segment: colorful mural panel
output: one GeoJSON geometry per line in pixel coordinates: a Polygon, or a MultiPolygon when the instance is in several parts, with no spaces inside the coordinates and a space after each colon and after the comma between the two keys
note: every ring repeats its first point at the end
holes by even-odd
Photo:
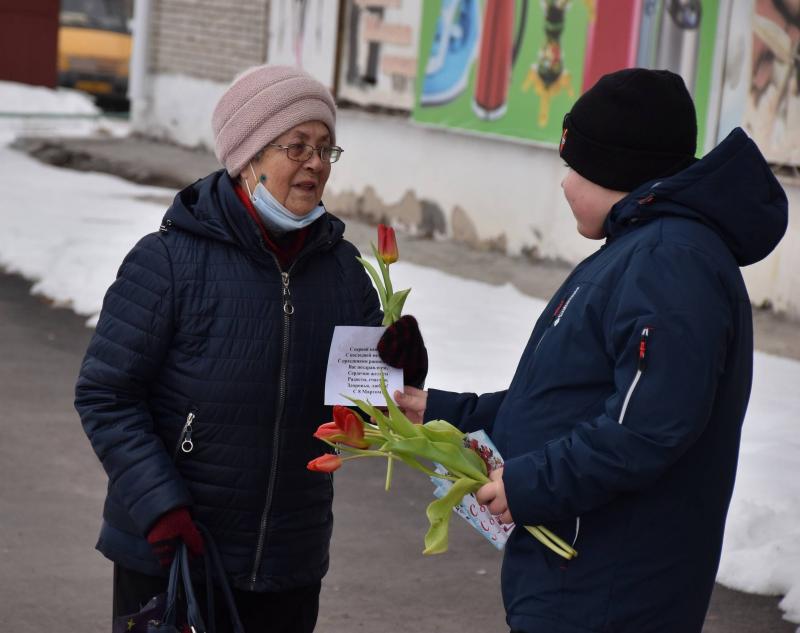
{"type": "Polygon", "coordinates": [[[626,67],[641,66],[670,69],[683,75],[697,105],[700,136],[698,146],[703,145],[718,8],[718,0],[483,0],[434,0],[423,5],[416,103],[413,116],[417,122],[555,144],[560,139],[562,118],[576,98],[603,74],[626,67]]]}

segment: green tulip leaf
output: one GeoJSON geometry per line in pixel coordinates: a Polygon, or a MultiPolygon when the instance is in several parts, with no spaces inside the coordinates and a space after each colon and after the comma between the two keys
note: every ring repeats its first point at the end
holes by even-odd
{"type": "Polygon", "coordinates": [[[425,537],[425,548],[422,554],[429,555],[447,552],[449,537],[449,523],[453,508],[465,495],[478,489],[480,484],[469,478],[462,478],[455,482],[444,496],[433,501],[427,508],[426,512],[430,525],[425,537]]]}
{"type": "Polygon", "coordinates": [[[391,428],[388,423],[388,418],[376,407],[365,401],[347,396],[345,396],[367,415],[376,421],[378,428],[383,436],[388,440],[392,438],[391,428]]]}
{"type": "Polygon", "coordinates": [[[432,420],[420,426],[423,435],[432,441],[441,441],[445,442],[454,441],[463,445],[463,441],[465,434],[451,424],[443,420],[432,420]]]}
{"type": "Polygon", "coordinates": [[[381,373],[380,380],[380,387],[386,402],[389,413],[388,420],[389,425],[399,436],[408,438],[421,436],[422,432],[419,426],[411,422],[402,412],[389,395],[383,373],[381,373]]]}
{"type": "Polygon", "coordinates": [[[406,465],[432,477],[438,476],[438,474],[433,470],[424,466],[420,462],[410,455],[398,453],[392,453],[395,457],[405,463],[406,465]]]}
{"type": "Polygon", "coordinates": [[[388,309],[387,294],[379,275],[373,266],[365,259],[361,257],[356,257],[357,261],[359,261],[370,275],[377,289],[382,307],[385,312],[388,309]]]}
{"type": "Polygon", "coordinates": [[[399,317],[402,313],[403,306],[411,290],[410,288],[395,292],[388,298],[388,310],[399,317]]]}
{"type": "Polygon", "coordinates": [[[388,444],[389,449],[394,453],[407,455],[428,460],[443,465],[449,473],[457,477],[467,477],[479,483],[484,483],[488,482],[485,465],[477,454],[452,442],[444,442],[432,441],[425,437],[392,439],[388,444]]]}

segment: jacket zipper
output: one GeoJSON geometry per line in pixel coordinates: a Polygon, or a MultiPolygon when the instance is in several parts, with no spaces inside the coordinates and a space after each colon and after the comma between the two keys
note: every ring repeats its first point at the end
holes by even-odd
{"type": "MultiPolygon", "coordinates": [[[[647,343],[650,331],[650,326],[643,328],[640,336],[640,340],[638,350],[637,371],[626,393],[618,420],[618,424],[622,425],[631,398],[638,384],[646,365],[646,361],[647,343]]],[[[572,544],[573,548],[577,541],[580,528],[580,517],[576,517],[575,535],[572,544]]]]}
{"type": "Polygon", "coordinates": [[[534,349],[534,356],[537,352],[542,342],[552,328],[561,310],[564,305],[566,300],[562,298],[562,299],[558,304],[550,319],[550,320],[545,330],[540,338],[537,343],[534,349]]]}
{"type": "Polygon", "coordinates": [[[557,326],[565,313],[570,303],[580,289],[581,285],[577,285],[567,298],[562,298],[555,309],[551,317],[550,322],[534,348],[534,354],[537,352],[542,342],[549,332],[552,329],[557,326]]]}
{"type": "Polygon", "coordinates": [[[194,428],[193,426],[196,421],[196,410],[191,410],[187,415],[186,420],[176,443],[173,454],[173,461],[177,460],[179,450],[187,454],[192,452],[194,445],[192,438],[194,428]]]}
{"type": "Polygon", "coordinates": [[[637,371],[633,380],[627,391],[618,421],[618,424],[622,425],[627,409],[629,402],[638,383],[645,368],[646,360],[647,342],[650,331],[650,327],[644,327],[641,333],[638,354],[637,371]]]}
{"type": "Polygon", "coordinates": [[[294,307],[291,301],[290,285],[290,273],[297,261],[291,265],[288,272],[282,271],[276,257],[276,264],[281,272],[283,307],[284,316],[282,338],[282,352],[279,383],[279,395],[276,407],[275,423],[273,434],[273,449],[270,467],[270,475],[264,508],[261,519],[259,534],[252,572],[250,580],[251,590],[255,590],[257,576],[264,550],[271,506],[273,500],[278,460],[281,419],[283,415],[286,395],[286,377],[288,361],[289,341],[289,334],[294,307]]]}

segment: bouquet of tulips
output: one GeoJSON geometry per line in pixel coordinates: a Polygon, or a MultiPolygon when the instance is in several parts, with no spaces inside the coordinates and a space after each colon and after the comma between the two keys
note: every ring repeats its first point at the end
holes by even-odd
{"type": "MultiPolygon", "coordinates": [[[[346,461],[367,457],[378,457],[388,459],[386,489],[390,486],[393,461],[399,461],[430,476],[451,481],[452,485],[444,496],[433,501],[426,510],[430,525],[425,538],[424,555],[446,552],[448,544],[449,520],[453,510],[466,494],[473,493],[489,481],[487,465],[480,454],[471,448],[465,434],[446,421],[434,420],[421,425],[412,423],[389,397],[385,383],[381,378],[381,389],[386,402],[386,412],[363,400],[350,399],[371,421],[367,422],[362,416],[347,407],[334,406],[333,421],[321,425],[314,435],[334,449],[336,453],[323,455],[309,462],[308,467],[312,471],[334,472],[346,461]],[[436,464],[444,467],[445,473],[436,471],[436,464]]],[[[526,530],[547,547],[567,560],[575,557],[578,552],[544,526],[525,526],[526,530]]]]}

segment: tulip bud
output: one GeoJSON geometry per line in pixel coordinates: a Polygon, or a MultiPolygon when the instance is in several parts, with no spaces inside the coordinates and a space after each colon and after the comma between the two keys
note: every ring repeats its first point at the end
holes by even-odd
{"type": "Polygon", "coordinates": [[[399,256],[396,238],[394,229],[383,224],[378,224],[378,253],[380,258],[384,264],[389,265],[397,261],[399,256]]]}
{"type": "Polygon", "coordinates": [[[332,454],[325,454],[310,461],[307,465],[307,469],[313,471],[331,473],[338,469],[342,464],[342,460],[339,456],[332,454]]]}
{"type": "Polygon", "coordinates": [[[332,442],[339,441],[346,438],[341,429],[333,422],[329,422],[319,426],[317,430],[313,435],[315,438],[332,442]]]}

